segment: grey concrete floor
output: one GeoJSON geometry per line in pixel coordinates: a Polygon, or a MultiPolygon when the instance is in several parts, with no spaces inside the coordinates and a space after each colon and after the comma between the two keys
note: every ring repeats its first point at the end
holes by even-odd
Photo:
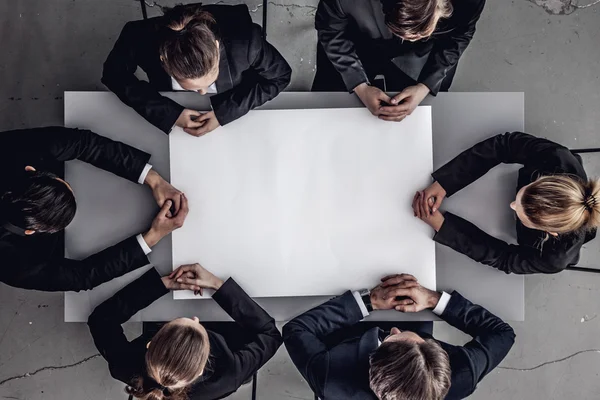
{"type": "MultiPolygon", "coordinates": [[[[584,8],[584,0],[489,0],[474,40],[463,57],[452,90],[457,91],[524,91],[526,101],[526,130],[573,147],[600,146],[598,115],[600,108],[600,5],[584,8]]],[[[140,4],[133,0],[0,0],[0,130],[63,123],[63,90],[105,90],[100,82],[102,63],[125,21],[141,18],[140,4]]],[[[527,276],[526,281],[526,321],[513,324],[517,334],[517,343],[501,367],[485,378],[471,399],[600,399],[600,353],[600,307],[596,297],[600,286],[600,274],[564,272],[554,276],[527,276]]],[[[97,353],[85,325],[63,323],[63,298],[61,294],[19,290],[0,284],[0,397],[4,399],[35,400],[92,399],[124,399],[123,385],[111,379],[104,361],[98,357],[87,360],[97,353]]],[[[269,0],[268,37],[295,68],[291,90],[308,90],[314,73],[315,33],[312,26],[316,0],[269,0]]],[[[311,393],[283,350],[260,371],[259,394],[261,399],[311,399],[311,393]]],[[[587,266],[599,266],[600,242],[591,242],[584,251],[582,262],[587,266]]],[[[461,343],[465,337],[440,322],[435,327],[437,338],[461,343]]],[[[257,22],[262,22],[261,1],[247,0],[257,22]]],[[[600,173],[600,158],[586,157],[592,176],[600,173]]],[[[240,389],[231,399],[250,399],[248,387],[240,389]]],[[[133,336],[141,329],[139,325],[129,324],[126,331],[133,336]]],[[[150,15],[158,15],[159,5],[147,8],[150,15]]]]}

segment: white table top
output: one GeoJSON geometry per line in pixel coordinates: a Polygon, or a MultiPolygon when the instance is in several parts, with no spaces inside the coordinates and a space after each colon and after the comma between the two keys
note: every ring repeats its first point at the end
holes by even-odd
{"type": "MultiPolygon", "coordinates": [[[[156,213],[157,207],[147,187],[136,185],[78,161],[66,165],[66,177],[77,193],[78,213],[66,232],[66,256],[73,258],[83,258],[127,237],[145,230],[156,213]]],[[[434,169],[439,167],[463,150],[479,141],[495,134],[524,129],[524,99],[522,93],[441,93],[435,98],[427,98],[423,104],[432,104],[434,169]]],[[[90,129],[103,135],[132,145],[152,154],[151,163],[165,178],[169,178],[169,159],[168,136],[152,126],[109,92],[66,92],[65,97],[65,126],[90,129]]],[[[472,301],[481,304],[505,320],[524,320],[524,281],[522,276],[505,274],[492,268],[479,264],[444,246],[436,245],[437,275],[438,290],[457,290],[472,301]]],[[[515,241],[514,217],[508,205],[514,195],[516,183],[516,166],[499,166],[477,182],[445,201],[444,208],[473,222],[489,233],[507,241],[515,241]]],[[[164,321],[183,316],[197,315],[204,320],[229,320],[228,316],[211,300],[175,300],[169,293],[136,315],[133,320],[164,321]]],[[[93,308],[146,271],[148,266],[107,283],[91,291],[78,293],[70,292],[65,294],[65,322],[86,321],[93,308]]],[[[283,93],[262,108],[270,109],[362,107],[356,96],[345,93],[283,93]]],[[[279,321],[285,321],[328,299],[323,296],[302,297],[260,298],[256,300],[279,321]]],[[[150,256],[151,262],[164,274],[172,269],[170,236],[156,246],[150,256]]],[[[436,320],[430,312],[407,314],[392,312],[376,312],[368,318],[375,320],[436,320]]],[[[187,107],[201,110],[208,108],[208,98],[192,93],[168,93],[170,97],[187,107]]]]}

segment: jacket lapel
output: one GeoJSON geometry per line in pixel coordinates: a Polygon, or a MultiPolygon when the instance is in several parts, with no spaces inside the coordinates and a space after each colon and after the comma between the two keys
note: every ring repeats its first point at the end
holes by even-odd
{"type": "Polygon", "coordinates": [[[233,83],[231,75],[227,53],[225,47],[225,43],[220,42],[220,49],[219,74],[216,83],[217,91],[220,93],[224,92],[233,88],[233,83]]]}

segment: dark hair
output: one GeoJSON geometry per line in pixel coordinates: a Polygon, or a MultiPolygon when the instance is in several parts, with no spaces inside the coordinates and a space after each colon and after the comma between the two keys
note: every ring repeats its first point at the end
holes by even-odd
{"type": "Polygon", "coordinates": [[[423,342],[399,341],[384,342],[370,358],[370,387],[380,400],[441,400],[447,395],[451,382],[451,373],[448,355],[434,339],[427,339],[423,342]]]}
{"type": "Polygon", "coordinates": [[[24,229],[47,233],[55,233],[67,227],[74,217],[76,212],[76,201],[73,193],[65,183],[58,180],[57,176],[48,172],[24,171],[21,176],[12,176],[4,192],[0,197],[0,218],[1,222],[7,222],[24,229]]]}
{"type": "Polygon", "coordinates": [[[215,21],[211,14],[203,10],[197,5],[186,6],[180,5],[171,8],[165,8],[164,21],[165,21],[159,45],[159,51],[165,71],[177,80],[194,79],[203,77],[218,67],[219,49],[216,41],[218,38],[216,34],[215,21]]]}
{"type": "Polygon", "coordinates": [[[385,8],[385,23],[393,34],[406,40],[416,40],[431,36],[435,30],[437,23],[440,19],[447,18],[451,16],[453,9],[450,0],[397,0],[394,4],[385,8]]]}
{"type": "Polygon", "coordinates": [[[146,400],[187,400],[187,387],[193,383],[206,367],[210,351],[210,345],[207,332],[204,328],[200,329],[191,326],[166,323],[152,339],[145,356],[147,379],[140,377],[135,378],[131,384],[126,388],[126,392],[134,397],[146,400]]]}

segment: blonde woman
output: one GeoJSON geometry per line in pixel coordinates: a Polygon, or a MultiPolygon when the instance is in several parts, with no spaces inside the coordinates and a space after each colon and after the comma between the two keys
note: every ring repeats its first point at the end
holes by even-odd
{"type": "Polygon", "coordinates": [[[88,325],[96,346],[108,363],[111,375],[127,385],[126,391],[136,399],[151,400],[208,400],[224,398],[234,392],[254,375],[275,353],[283,341],[272,317],[250,298],[240,286],[231,278],[224,281],[197,264],[182,266],[169,275],[163,277],[153,268],[96,308],[89,318],[88,325]],[[222,331],[216,323],[201,323],[197,317],[176,319],[167,323],[152,337],[141,336],[129,342],[120,326],[138,312],[171,291],[182,289],[193,290],[202,293],[203,289],[215,290],[212,299],[237,323],[232,329],[235,335],[222,331]]]}
{"type": "Polygon", "coordinates": [[[514,132],[492,137],[473,146],[433,173],[434,183],[422,192],[416,192],[413,203],[414,214],[436,230],[434,240],[470,257],[474,260],[509,273],[525,274],[538,273],[556,273],[578,262],[582,245],[593,239],[600,221],[600,182],[588,178],[579,158],[564,147],[551,141],[520,132],[514,132]],[[448,212],[441,214],[439,209],[444,198],[452,195],[472,183],[500,163],[516,163],[525,165],[519,172],[516,198],[509,206],[516,212],[517,245],[507,243],[489,235],[470,222],[448,212]]]}

